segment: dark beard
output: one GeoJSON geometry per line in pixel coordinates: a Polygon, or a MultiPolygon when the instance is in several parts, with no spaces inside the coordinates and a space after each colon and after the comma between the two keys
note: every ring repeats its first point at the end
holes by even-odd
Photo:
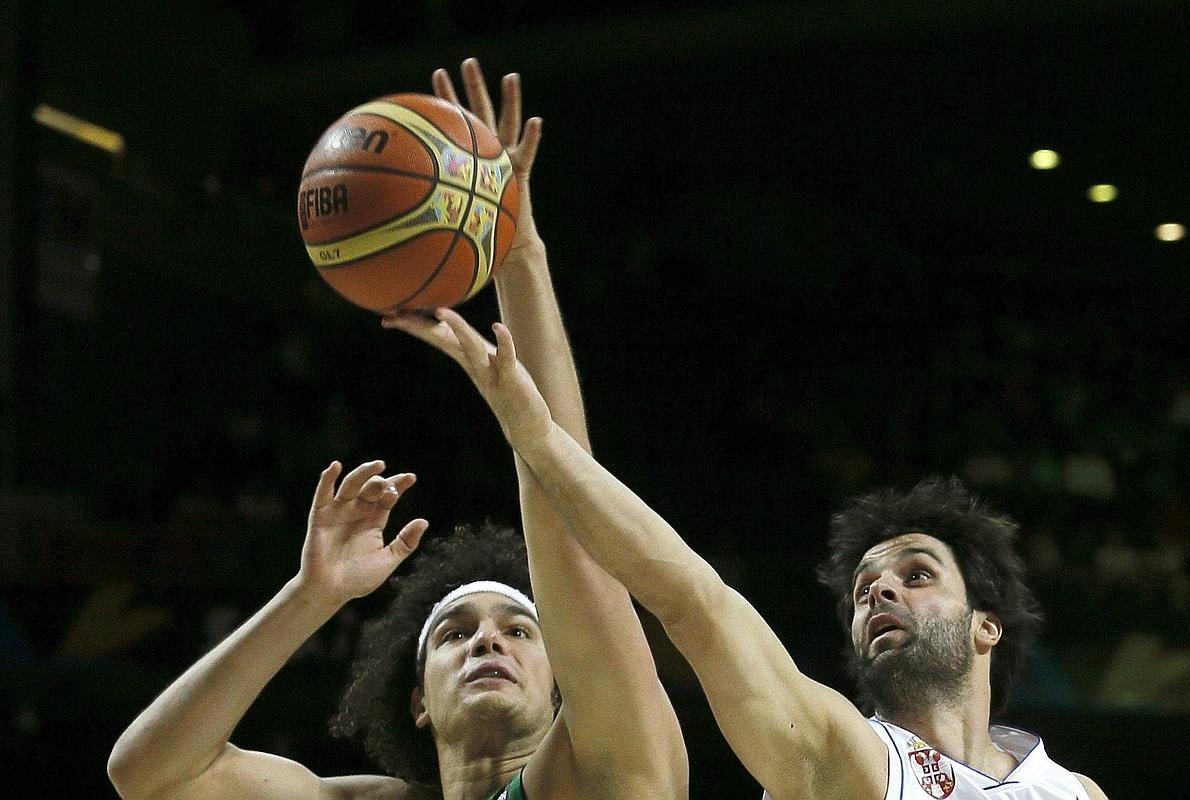
{"type": "Polygon", "coordinates": [[[973,663],[974,653],[968,641],[972,612],[968,611],[950,619],[908,617],[907,628],[912,631],[906,641],[898,647],[882,651],[874,657],[852,650],[851,669],[857,681],[861,701],[873,707],[877,714],[883,718],[894,720],[909,712],[940,705],[955,705],[961,700],[966,689],[966,679],[973,663]]]}

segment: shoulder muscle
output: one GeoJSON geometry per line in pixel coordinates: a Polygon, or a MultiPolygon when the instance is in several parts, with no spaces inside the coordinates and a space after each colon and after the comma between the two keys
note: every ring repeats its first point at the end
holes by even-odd
{"type": "Polygon", "coordinates": [[[1093,780],[1086,776],[1078,773],[1073,773],[1083,787],[1086,791],[1090,800],[1107,800],[1107,796],[1097,784],[1093,780]]]}

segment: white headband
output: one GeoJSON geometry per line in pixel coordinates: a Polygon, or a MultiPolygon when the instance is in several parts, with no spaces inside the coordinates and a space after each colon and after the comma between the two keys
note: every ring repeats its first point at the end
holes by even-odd
{"type": "Polygon", "coordinates": [[[536,622],[538,618],[537,609],[532,600],[516,588],[497,581],[482,580],[461,585],[447,594],[433,606],[420,632],[416,657],[419,664],[424,653],[429,634],[442,611],[455,600],[468,595],[479,593],[493,593],[501,595],[524,607],[536,622]]]}

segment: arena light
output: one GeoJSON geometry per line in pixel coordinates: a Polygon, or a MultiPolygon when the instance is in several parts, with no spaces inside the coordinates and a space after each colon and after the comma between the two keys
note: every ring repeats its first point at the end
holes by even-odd
{"type": "Polygon", "coordinates": [[[1159,224],[1155,230],[1155,235],[1158,240],[1165,242],[1172,242],[1182,240],[1185,235],[1185,228],[1181,223],[1170,223],[1159,224]]]}
{"type": "Polygon", "coordinates": [[[1087,194],[1089,200],[1096,203],[1106,203],[1114,201],[1118,196],[1118,192],[1117,187],[1111,184],[1095,184],[1088,189],[1087,194]]]}
{"type": "Polygon", "coordinates": [[[1030,163],[1033,168],[1040,170],[1047,170],[1052,169],[1058,166],[1061,160],[1059,154],[1053,150],[1045,149],[1040,149],[1032,153],[1029,158],[1030,163]]]}
{"type": "Polygon", "coordinates": [[[122,156],[125,150],[125,143],[123,135],[45,104],[37,105],[32,115],[33,119],[41,125],[105,151],[114,156],[122,156]]]}

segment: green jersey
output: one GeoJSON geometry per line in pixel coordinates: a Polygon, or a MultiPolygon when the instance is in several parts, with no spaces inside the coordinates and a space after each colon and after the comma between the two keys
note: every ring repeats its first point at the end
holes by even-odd
{"type": "Polygon", "coordinates": [[[527,800],[523,787],[521,773],[518,773],[506,787],[490,796],[487,800],[527,800]]]}

